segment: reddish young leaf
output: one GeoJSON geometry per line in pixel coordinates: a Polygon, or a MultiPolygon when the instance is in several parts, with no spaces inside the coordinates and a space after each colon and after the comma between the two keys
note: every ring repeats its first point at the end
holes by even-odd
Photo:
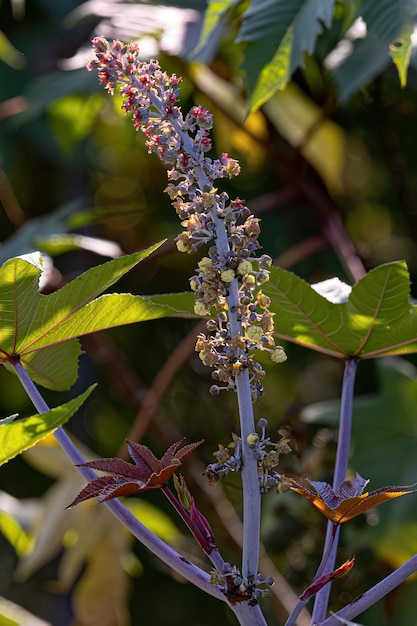
{"type": "Polygon", "coordinates": [[[81,491],[73,501],[66,508],[71,508],[77,504],[83,501],[97,496],[110,485],[114,485],[114,481],[113,477],[105,476],[106,477],[101,477],[94,480],[81,490],[81,491]]]}
{"type": "Polygon", "coordinates": [[[165,484],[188,455],[202,443],[201,441],[196,443],[190,444],[178,450],[181,441],[172,444],[160,460],[155,457],[149,448],[143,445],[128,441],[128,451],[135,465],[118,458],[112,458],[100,459],[88,462],[82,465],[96,470],[107,472],[110,476],[96,478],[83,489],[69,506],[69,508],[85,500],[96,497],[98,503],[117,497],[129,495],[152,489],[159,488],[165,484]]]}
{"type": "Polygon", "coordinates": [[[306,485],[292,479],[288,479],[291,484],[291,489],[302,495],[309,500],[331,521],[335,524],[341,524],[388,500],[402,496],[417,491],[417,483],[408,486],[390,487],[385,487],[369,493],[361,493],[369,481],[357,474],[355,479],[343,481],[336,494],[330,485],[324,482],[312,481],[306,478],[306,485]]]}
{"type": "Polygon", "coordinates": [[[352,569],[355,562],[355,557],[351,558],[353,559],[349,559],[343,563],[340,567],[333,571],[327,573],[312,582],[307,588],[301,595],[300,598],[302,601],[306,601],[315,594],[321,589],[329,582],[346,574],[352,569]]]}

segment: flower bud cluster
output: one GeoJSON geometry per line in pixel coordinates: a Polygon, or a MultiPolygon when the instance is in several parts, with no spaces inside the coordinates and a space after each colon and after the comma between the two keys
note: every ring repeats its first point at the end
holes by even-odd
{"type": "Polygon", "coordinates": [[[232,178],[240,173],[239,163],[224,152],[218,159],[208,158],[207,153],[211,148],[210,130],[213,124],[211,112],[201,106],[194,106],[184,117],[178,104],[180,78],[162,72],[157,61],[142,62],[139,58],[139,49],[136,43],[125,45],[118,40],[109,44],[105,38],[97,37],[92,41],[96,58],[87,65],[88,70],[97,69],[99,80],[112,95],[118,87],[123,98],[123,111],[132,115],[135,128],[144,132],[148,151],[156,153],[169,168],[167,191],[184,229],[176,239],[178,251],[193,253],[203,244],[209,244],[209,255],[200,261],[196,275],[191,278],[191,287],[196,295],[195,313],[207,317],[214,307],[216,317],[208,322],[209,336],[199,335],[196,348],[202,361],[213,368],[212,377],[221,385],[212,385],[211,392],[215,394],[222,389],[235,389],[235,377],[248,370],[253,402],[263,391],[262,382],[265,372],[250,352],[255,348],[268,351],[273,361],[278,363],[287,359],[283,347],[274,345],[273,332],[273,315],[269,310],[270,300],[262,293],[261,285],[267,281],[272,260],[266,255],[254,258],[260,246],[258,240],[260,229],[259,220],[251,215],[249,210],[239,198],[231,200],[226,192],[219,193],[213,182],[220,178],[232,178]]]}
{"type": "MultiPolygon", "coordinates": [[[[259,485],[261,493],[264,493],[275,486],[280,493],[288,490],[286,481],[284,476],[276,471],[281,455],[285,455],[291,452],[288,438],[283,437],[277,442],[272,442],[270,437],[266,436],[267,419],[262,418],[257,422],[262,434],[254,433],[247,437],[247,442],[255,457],[258,467],[259,485]]],[[[219,444],[219,449],[212,454],[218,459],[216,463],[209,464],[205,471],[210,486],[213,486],[218,480],[223,478],[230,472],[239,472],[242,466],[241,447],[241,441],[239,437],[233,434],[233,440],[226,448],[219,444]],[[230,448],[235,451],[233,453],[229,452],[230,448]]]]}
{"type": "MultiPolygon", "coordinates": [[[[211,394],[217,395],[222,389],[235,389],[235,377],[247,370],[250,378],[252,400],[255,401],[263,392],[262,380],[266,373],[252,353],[255,349],[269,352],[272,361],[278,363],[285,361],[287,357],[283,348],[275,345],[273,314],[269,311],[270,300],[259,287],[268,280],[268,272],[265,268],[270,267],[272,260],[266,254],[257,259],[243,258],[233,249],[226,266],[220,265],[215,246],[209,249],[210,257],[205,257],[199,262],[197,274],[191,278],[190,285],[196,296],[195,313],[207,317],[214,307],[218,315],[208,320],[207,325],[209,335],[199,334],[195,348],[204,364],[213,368],[212,377],[216,382],[210,389],[211,394]],[[232,336],[229,317],[226,313],[228,306],[229,284],[237,278],[239,284],[237,312],[240,331],[232,336]]],[[[253,225],[254,217],[244,223],[248,229],[248,222],[253,225]]]]}
{"type": "Polygon", "coordinates": [[[222,445],[218,443],[218,450],[213,453],[216,458],[216,462],[208,465],[204,473],[207,477],[211,487],[220,479],[225,477],[230,472],[239,472],[242,465],[242,449],[240,437],[232,433],[233,440],[226,448],[222,445]]]}
{"type": "Polygon", "coordinates": [[[271,592],[270,587],[275,583],[271,576],[265,577],[261,572],[255,577],[249,579],[243,576],[238,568],[225,561],[221,572],[213,571],[209,582],[214,585],[220,585],[224,587],[227,597],[233,602],[245,601],[249,600],[249,604],[252,606],[256,605],[259,597],[265,598],[271,596],[271,592]]]}

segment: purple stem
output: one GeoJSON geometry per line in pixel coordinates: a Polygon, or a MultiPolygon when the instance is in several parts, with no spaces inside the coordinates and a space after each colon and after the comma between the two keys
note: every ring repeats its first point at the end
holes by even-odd
{"type": "MultiPolygon", "coordinates": [[[[144,545],[170,567],[208,594],[226,602],[225,595],[220,587],[210,584],[210,578],[208,574],[188,561],[157,537],[135,518],[119,500],[115,499],[104,503],[121,523],[144,545]]],[[[23,367],[16,357],[11,363],[21,383],[38,412],[43,413],[48,412],[50,409],[23,367]]],[[[54,436],[68,457],[75,466],[87,462],[61,426],[55,431],[54,436]]],[[[91,468],[77,467],[81,475],[89,482],[98,476],[91,468]]]]}
{"type": "MultiPolygon", "coordinates": [[[[113,499],[104,503],[117,519],[147,548],[171,568],[203,591],[216,598],[228,603],[241,626],[268,626],[259,605],[250,606],[248,602],[242,602],[234,604],[229,604],[226,596],[221,586],[210,584],[210,576],[204,571],[187,560],[157,537],[135,518],[125,506],[117,499],[113,499]]],[[[11,363],[21,383],[32,402],[39,413],[47,413],[50,409],[17,357],[15,357],[11,363]]],[[[65,453],[75,466],[87,461],[73,443],[62,427],[55,431],[54,436],[65,453]]],[[[76,467],[81,475],[89,482],[98,476],[90,467],[76,467]]]]}
{"type": "MultiPolygon", "coordinates": [[[[346,361],[342,387],[340,420],[336,458],[333,485],[333,490],[337,493],[341,483],[345,480],[347,471],[350,449],[354,386],[358,360],[354,357],[348,357],[346,361]]],[[[322,569],[321,575],[331,571],[334,569],[340,531],[340,525],[335,531],[333,522],[329,521],[327,527],[323,554],[328,554],[327,562],[322,569]]],[[[321,623],[325,619],[327,611],[331,586],[330,582],[317,593],[312,614],[312,624],[321,623]]]]}
{"type": "Polygon", "coordinates": [[[403,583],[408,577],[417,571],[417,555],[414,555],[412,558],[366,592],[361,595],[339,611],[333,616],[320,623],[320,626],[340,626],[340,619],[350,620],[355,618],[388,594],[399,585],[403,583]]]}

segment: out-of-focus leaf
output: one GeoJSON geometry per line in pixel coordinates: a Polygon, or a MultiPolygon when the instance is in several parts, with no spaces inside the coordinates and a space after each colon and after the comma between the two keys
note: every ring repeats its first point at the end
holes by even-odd
{"type": "Polygon", "coordinates": [[[34,240],[36,247],[41,250],[52,256],[62,254],[69,251],[80,249],[90,251],[105,257],[115,258],[123,255],[123,251],[117,243],[109,240],[77,234],[54,234],[47,238],[38,236],[34,240]]]}
{"type": "Polygon", "coordinates": [[[264,112],[280,134],[295,148],[299,149],[301,153],[316,170],[324,181],[330,193],[337,195],[349,193],[355,181],[365,180],[369,165],[369,158],[364,147],[357,142],[352,140],[338,124],[331,120],[323,117],[323,111],[294,84],[290,84],[284,91],[278,92],[264,105],[264,112]],[[358,161],[361,165],[361,177],[354,174],[358,161]]]}
{"type": "Polygon", "coordinates": [[[123,500],[124,504],[137,519],[152,532],[171,545],[177,543],[182,536],[176,525],[172,521],[163,511],[143,499],[137,498],[127,498],[123,500]]]}
{"type": "MultiPolygon", "coordinates": [[[[372,478],[372,483],[379,487],[390,483],[395,475],[396,482],[403,484],[417,480],[417,472],[415,458],[415,452],[417,444],[415,407],[417,402],[417,369],[410,363],[400,358],[386,358],[377,361],[377,369],[378,393],[370,395],[360,395],[354,399],[353,411],[351,467],[372,478]]],[[[353,542],[363,541],[365,545],[371,545],[380,556],[396,567],[415,554],[416,550],[414,529],[415,523],[415,501],[403,498],[395,505],[384,510],[376,526],[371,526],[365,536],[363,528],[359,537],[354,537],[353,542]],[[401,537],[401,542],[394,541],[394,537],[401,537]]],[[[302,412],[303,421],[336,427],[339,419],[340,402],[328,401],[307,406],[302,412]]]]}
{"type": "Polygon", "coordinates": [[[199,51],[206,46],[209,39],[214,37],[218,40],[218,29],[230,10],[236,5],[239,0],[209,0],[204,16],[204,20],[199,42],[195,51],[194,54],[198,54],[199,51]]]}
{"type": "MultiPolygon", "coordinates": [[[[73,26],[79,22],[99,16],[100,20],[95,27],[95,33],[106,32],[107,39],[118,39],[124,41],[137,40],[141,39],[140,47],[141,57],[146,58],[159,56],[161,52],[185,58],[194,50],[198,42],[201,27],[202,13],[206,7],[206,0],[175,0],[167,2],[162,5],[114,0],[90,0],[79,5],[66,19],[66,25],[73,26]]],[[[91,55],[91,49],[81,49],[76,56],[63,64],[67,69],[84,66],[91,55]]]]}
{"type": "MultiPolygon", "coordinates": [[[[77,200],[59,207],[54,211],[46,215],[28,220],[16,232],[0,245],[0,263],[3,263],[10,258],[36,251],[40,247],[35,245],[35,241],[39,238],[46,239],[55,235],[65,233],[72,228],[76,227],[73,221],[80,210],[83,208],[80,202],[77,200]]],[[[91,223],[93,219],[91,212],[87,223],[91,223]]]]}
{"type": "Polygon", "coordinates": [[[94,389],[94,384],[82,394],[69,402],[40,415],[36,415],[4,425],[0,426],[0,465],[5,463],[23,451],[29,448],[64,424],[79,408],[94,389]]]}
{"type": "Polygon", "coordinates": [[[26,64],[26,60],[25,56],[16,49],[7,37],[3,31],[0,31],[0,60],[7,64],[12,68],[16,70],[20,70],[24,68],[26,64]]]}
{"type": "Polygon", "coordinates": [[[126,573],[121,566],[121,562],[126,551],[129,540],[115,525],[109,525],[107,531],[103,533],[99,542],[95,542],[95,546],[89,553],[87,567],[82,577],[76,586],[73,597],[73,608],[77,624],[88,626],[93,624],[127,626],[130,622],[127,602],[130,582],[126,573]]]}
{"type": "Polygon", "coordinates": [[[323,31],[323,25],[330,28],[333,18],[334,0],[295,0],[288,2],[281,0],[263,0],[252,3],[245,14],[237,41],[246,42],[242,66],[245,72],[249,91],[249,110],[254,111],[272,96],[274,92],[285,87],[295,69],[304,65],[303,56],[305,52],[312,54],[318,35],[323,31]]]}
{"type": "Polygon", "coordinates": [[[52,129],[64,155],[67,156],[71,154],[75,146],[90,133],[99,111],[102,105],[102,99],[101,94],[95,94],[87,98],[82,94],[70,94],[67,96],[53,101],[48,108],[48,115],[52,129]]]}
{"type": "Polygon", "coordinates": [[[384,562],[388,563],[394,568],[399,567],[410,558],[417,553],[417,522],[410,521],[403,523],[392,523],[386,526],[385,530],[378,540],[376,548],[378,555],[384,562]]]}
{"type": "Polygon", "coordinates": [[[31,544],[31,538],[23,529],[14,517],[8,513],[0,510],[0,532],[5,536],[16,552],[17,556],[21,556],[27,552],[31,544]]]}
{"type": "MultiPolygon", "coordinates": [[[[411,363],[399,358],[386,358],[377,361],[378,393],[370,395],[360,395],[354,400],[352,433],[353,443],[351,462],[353,467],[368,476],[380,487],[392,480],[392,472],[395,467],[396,482],[405,483],[415,480],[417,473],[415,462],[415,451],[417,444],[415,406],[417,402],[417,370],[411,363]],[[390,463],[381,463],[381,459],[390,459],[390,463]]],[[[339,402],[328,401],[308,406],[303,410],[302,417],[306,422],[334,425],[338,423],[339,402]]]]}
{"type": "Polygon", "coordinates": [[[407,82],[407,73],[410,62],[412,46],[411,37],[413,30],[412,24],[407,24],[398,39],[390,45],[390,54],[393,61],[397,68],[399,76],[401,87],[404,88],[407,82]]]}
{"type": "Polygon", "coordinates": [[[244,156],[246,163],[256,171],[264,166],[265,160],[264,142],[268,139],[267,123],[263,114],[259,111],[254,112],[247,116],[247,106],[238,85],[218,75],[203,63],[193,63],[190,68],[190,73],[197,88],[217,106],[223,111],[227,111],[227,117],[217,114],[213,132],[215,136],[221,139],[223,149],[230,154],[238,153],[244,156]]]}
{"type": "Polygon", "coordinates": [[[53,626],[48,622],[44,621],[18,605],[0,596],[0,626],[53,626]]]}
{"type": "MultiPolygon", "coordinates": [[[[417,9],[417,0],[365,0],[358,9],[358,13],[366,23],[366,35],[356,39],[350,43],[351,52],[333,69],[332,74],[339,88],[340,99],[344,101],[351,97],[355,92],[389,65],[389,46],[405,35],[413,26],[413,22],[417,9]]],[[[400,63],[404,71],[408,65],[407,56],[408,52],[405,45],[404,57],[400,63]]]]}

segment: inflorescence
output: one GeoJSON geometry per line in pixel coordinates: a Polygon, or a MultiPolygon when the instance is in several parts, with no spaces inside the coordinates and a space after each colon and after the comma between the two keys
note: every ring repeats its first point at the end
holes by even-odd
{"type": "Polygon", "coordinates": [[[249,600],[249,604],[253,605],[257,604],[259,597],[265,598],[271,596],[271,592],[270,587],[275,583],[271,576],[265,577],[262,573],[258,573],[256,577],[255,576],[248,579],[244,577],[236,566],[231,566],[229,562],[224,562],[223,567],[221,572],[213,571],[210,580],[211,584],[222,586],[225,590],[226,594],[231,602],[238,602],[244,600],[249,600]]]}
{"type": "Polygon", "coordinates": [[[142,62],[139,58],[139,49],[136,43],[125,45],[118,41],[109,44],[105,38],[98,37],[92,40],[96,58],[88,63],[88,70],[97,69],[99,80],[112,95],[118,87],[123,98],[122,110],[132,115],[135,128],[144,132],[148,151],[157,153],[162,162],[169,167],[167,192],[184,228],[175,241],[180,252],[194,253],[202,243],[208,245],[208,255],[199,262],[196,275],[191,278],[190,283],[196,297],[195,314],[209,317],[214,309],[216,315],[207,322],[208,335],[201,334],[198,338],[196,348],[203,363],[213,368],[212,376],[216,383],[211,388],[211,393],[216,394],[223,390],[235,389],[235,377],[248,370],[253,401],[263,393],[262,382],[265,372],[252,353],[254,349],[268,351],[273,361],[277,363],[287,360],[283,347],[275,345],[273,315],[269,310],[270,299],[262,293],[261,285],[267,281],[272,260],[266,254],[256,258],[260,228],[259,222],[239,198],[231,200],[226,192],[219,193],[213,182],[220,178],[232,178],[240,173],[239,163],[224,152],[217,160],[206,156],[211,147],[210,131],[213,123],[211,112],[201,106],[194,106],[184,117],[178,104],[178,85],[182,78],[162,72],[157,61],[142,62]]]}
{"type": "MultiPolygon", "coordinates": [[[[257,422],[262,434],[254,433],[248,436],[248,445],[253,451],[258,467],[259,489],[263,493],[275,486],[279,493],[288,491],[291,485],[286,480],[284,475],[276,471],[281,456],[291,452],[288,438],[283,437],[275,444],[266,434],[267,421],[264,417],[257,422]]],[[[213,454],[216,458],[216,462],[207,466],[205,473],[211,486],[231,472],[240,472],[242,465],[242,449],[241,440],[237,435],[232,434],[233,441],[226,447],[220,444],[213,454]]]]}

